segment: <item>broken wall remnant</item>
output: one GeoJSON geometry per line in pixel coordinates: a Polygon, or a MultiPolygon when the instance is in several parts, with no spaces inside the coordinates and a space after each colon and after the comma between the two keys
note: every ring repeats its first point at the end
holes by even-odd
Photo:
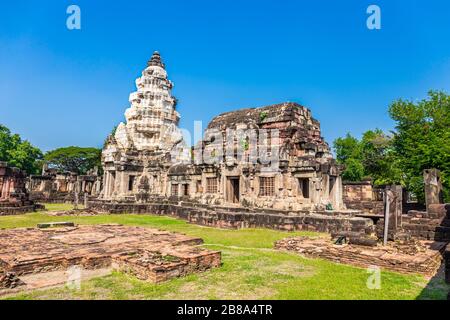
{"type": "Polygon", "coordinates": [[[26,173],[18,168],[9,167],[6,162],[0,162],[0,215],[4,215],[23,214],[23,213],[35,211],[37,207],[30,199],[25,186],[26,180],[26,173]]]}
{"type": "Polygon", "coordinates": [[[436,169],[428,169],[424,171],[424,176],[425,194],[426,210],[428,211],[430,205],[435,204],[442,204],[443,202],[442,182],[441,180],[440,171],[436,169]]]}
{"type": "Polygon", "coordinates": [[[434,276],[441,265],[442,259],[442,254],[445,249],[446,244],[442,242],[427,241],[401,242],[390,242],[388,246],[366,246],[347,244],[340,245],[332,243],[330,239],[324,238],[312,239],[305,237],[294,237],[280,240],[275,243],[275,248],[279,250],[290,251],[312,258],[320,258],[339,263],[347,264],[365,268],[373,266],[377,266],[389,270],[402,273],[413,274],[422,274],[428,276],[434,276]]]}
{"type": "Polygon", "coordinates": [[[0,266],[2,274],[0,278],[5,287],[10,285],[10,281],[29,274],[44,273],[59,270],[65,270],[72,266],[78,266],[84,269],[99,269],[107,267],[112,267],[136,275],[141,279],[158,282],[220,266],[221,262],[221,252],[204,249],[198,246],[203,243],[202,239],[155,229],[117,225],[107,225],[62,227],[43,229],[18,229],[0,230],[0,266]]]}
{"type": "Polygon", "coordinates": [[[376,215],[384,215],[384,205],[383,200],[384,188],[376,187],[372,186],[372,181],[368,179],[363,181],[355,182],[343,181],[343,200],[345,205],[348,209],[359,210],[363,211],[364,213],[376,215]]]}

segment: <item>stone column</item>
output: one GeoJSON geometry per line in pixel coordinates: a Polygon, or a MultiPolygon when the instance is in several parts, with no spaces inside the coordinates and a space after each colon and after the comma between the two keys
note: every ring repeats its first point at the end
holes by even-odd
{"type": "Polygon", "coordinates": [[[317,205],[321,204],[323,197],[322,199],[323,178],[315,177],[310,179],[310,194],[311,204],[313,205],[317,205]]]}
{"type": "Polygon", "coordinates": [[[395,185],[387,186],[385,191],[384,202],[385,211],[384,215],[385,225],[386,227],[386,218],[388,218],[387,221],[388,230],[387,234],[389,240],[396,240],[397,236],[396,237],[397,233],[402,231],[402,198],[403,190],[401,186],[395,185]]]}
{"type": "Polygon", "coordinates": [[[120,193],[124,195],[128,194],[128,185],[129,183],[128,178],[129,180],[127,173],[126,175],[125,171],[124,171],[120,172],[121,179],[120,182],[120,193]]]}
{"type": "Polygon", "coordinates": [[[104,181],[104,198],[107,199],[109,198],[110,194],[110,173],[107,171],[105,171],[104,176],[105,174],[104,181]]]}
{"type": "Polygon", "coordinates": [[[3,199],[8,199],[10,194],[10,186],[11,180],[10,178],[6,178],[6,180],[3,185],[3,189],[2,196],[3,199]]]}
{"type": "Polygon", "coordinates": [[[116,187],[117,179],[119,177],[115,176],[118,174],[115,172],[111,172],[110,175],[110,195],[112,196],[117,189],[116,187]]]}
{"type": "Polygon", "coordinates": [[[440,171],[436,169],[429,169],[425,170],[424,169],[424,173],[425,195],[426,207],[428,212],[429,205],[434,204],[442,204],[443,202],[442,184],[440,175],[440,171]]]}
{"type": "Polygon", "coordinates": [[[342,178],[339,176],[335,177],[333,177],[334,179],[334,184],[330,194],[330,200],[333,207],[333,208],[338,210],[343,208],[343,197],[342,190],[343,192],[342,182],[342,178]]]}

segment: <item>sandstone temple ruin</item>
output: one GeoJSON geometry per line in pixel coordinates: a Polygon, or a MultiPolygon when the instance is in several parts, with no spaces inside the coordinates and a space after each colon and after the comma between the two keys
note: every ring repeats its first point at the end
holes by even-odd
{"type": "Polygon", "coordinates": [[[205,205],[288,210],[322,210],[326,208],[343,209],[340,168],[332,157],[329,146],[321,136],[320,123],[312,117],[310,110],[296,103],[285,103],[264,107],[240,110],[219,115],[208,125],[204,139],[192,150],[188,149],[177,126],[180,116],[176,110],[176,99],[171,95],[172,83],[167,77],[167,72],[159,54],[155,52],[148,63],[147,67],[136,81],[137,91],[130,95],[131,107],[125,111],[126,124],[121,123],[114,134],[110,136],[103,152],[104,179],[101,200],[121,203],[147,203],[159,198],[183,199],[205,205]]]}
{"type": "MultiPolygon", "coordinates": [[[[371,263],[402,272],[420,272],[434,275],[442,260],[442,255],[450,238],[449,218],[449,206],[439,202],[436,196],[430,198],[425,209],[407,201],[406,196],[400,185],[374,189],[370,182],[343,184],[341,177],[341,168],[333,158],[329,147],[321,135],[320,124],[304,106],[289,102],[264,107],[243,109],[218,115],[208,124],[203,138],[189,149],[178,127],[180,116],[176,110],[176,100],[171,94],[172,85],[159,54],[155,51],[141,77],[136,80],[137,92],[130,94],[130,108],[125,112],[126,123],[120,124],[116,132],[110,136],[103,151],[104,187],[98,200],[89,202],[90,209],[114,213],[146,213],[172,215],[197,224],[227,228],[265,227],[283,230],[302,230],[328,232],[333,240],[286,239],[277,243],[276,248],[283,250],[293,250],[305,254],[362,266],[371,263]],[[378,246],[383,240],[386,246],[378,246]]],[[[436,193],[438,189],[430,186],[439,174],[432,170],[424,173],[427,194],[436,193]]]]}
{"type": "Polygon", "coordinates": [[[10,215],[21,214],[33,211],[40,206],[36,205],[32,200],[30,200],[28,191],[26,188],[26,173],[18,168],[11,167],[10,168],[6,162],[0,162],[0,215],[10,215]]]}
{"type": "MultiPolygon", "coordinates": [[[[374,265],[399,272],[435,275],[444,257],[446,282],[450,283],[450,204],[443,204],[440,174],[436,169],[424,170],[426,206],[415,203],[401,186],[373,187],[370,181],[342,182],[341,167],[333,158],[329,146],[321,135],[320,124],[306,107],[290,102],[255,108],[242,109],[218,115],[209,123],[201,140],[191,148],[179,126],[180,115],[176,109],[178,100],[170,93],[173,87],[159,53],[155,51],[136,83],[137,91],[130,94],[126,118],[107,139],[102,154],[103,177],[95,170],[84,176],[44,168],[42,174],[27,178],[23,172],[0,162],[0,215],[23,213],[35,210],[34,200],[45,202],[78,202],[82,196],[89,209],[64,212],[60,215],[111,213],[145,213],[175,216],[200,225],[228,228],[264,227],[289,231],[305,230],[330,233],[328,238],[292,237],[274,243],[275,249],[292,251],[303,255],[364,267],[374,265]]],[[[34,283],[27,276],[46,271],[58,271],[76,263],[87,269],[118,269],[155,282],[220,266],[220,253],[196,247],[202,240],[155,230],[109,225],[91,227],[70,225],[54,228],[21,229],[0,231],[0,237],[6,245],[0,252],[0,290],[34,283]],[[68,252],[61,249],[61,244],[73,246],[68,252]],[[27,248],[21,255],[17,255],[18,247],[27,248]]]]}
{"type": "Polygon", "coordinates": [[[50,168],[46,165],[44,165],[41,175],[32,175],[28,178],[27,185],[31,200],[49,203],[61,203],[68,202],[70,203],[88,199],[92,200],[98,197],[102,188],[102,177],[99,175],[97,167],[90,171],[85,175],[81,175],[71,172],[60,172],[56,169],[50,168]]]}

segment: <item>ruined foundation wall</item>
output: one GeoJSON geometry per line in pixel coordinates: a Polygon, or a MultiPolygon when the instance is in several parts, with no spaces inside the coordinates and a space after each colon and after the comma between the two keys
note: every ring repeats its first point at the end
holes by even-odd
{"type": "Polygon", "coordinates": [[[313,231],[318,232],[333,233],[346,231],[369,235],[375,231],[375,227],[371,219],[359,218],[345,212],[336,211],[334,212],[310,212],[306,211],[302,212],[290,212],[281,210],[261,209],[256,209],[217,207],[189,202],[163,201],[143,204],[123,203],[112,203],[101,201],[97,201],[89,202],[89,208],[105,212],[116,214],[126,213],[147,214],[174,216],[196,224],[208,226],[232,229],[249,228],[267,228],[288,231],[313,231]]]}
{"type": "Polygon", "coordinates": [[[306,237],[295,237],[280,240],[275,243],[275,248],[279,250],[294,252],[312,258],[320,258],[335,262],[366,268],[373,266],[378,266],[385,269],[408,274],[422,274],[430,277],[435,275],[442,263],[442,254],[445,249],[445,243],[440,242],[422,241],[417,241],[412,244],[391,243],[387,246],[377,246],[371,247],[356,245],[336,245],[328,239],[310,239],[306,237]]]}

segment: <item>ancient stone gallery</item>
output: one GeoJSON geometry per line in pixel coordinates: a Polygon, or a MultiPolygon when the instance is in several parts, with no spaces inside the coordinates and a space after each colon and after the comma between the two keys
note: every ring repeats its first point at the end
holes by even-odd
{"type": "Polygon", "coordinates": [[[103,152],[104,184],[101,200],[117,203],[149,203],[161,198],[190,200],[203,205],[300,211],[305,210],[343,209],[340,168],[332,157],[329,146],[321,136],[320,123],[313,118],[310,110],[296,103],[286,103],[251,109],[243,109],[219,115],[209,123],[203,140],[191,149],[187,148],[177,124],[180,116],[176,110],[176,100],[171,94],[172,86],[159,53],[155,51],[141,77],[136,80],[137,91],[130,95],[130,108],[125,112],[126,124],[121,123],[114,134],[110,136],[103,152]]]}
{"type": "Polygon", "coordinates": [[[32,211],[34,211],[37,206],[29,199],[29,195],[26,186],[26,173],[17,168],[9,167],[6,162],[0,162],[0,215],[9,215],[20,214],[32,211]]]}

